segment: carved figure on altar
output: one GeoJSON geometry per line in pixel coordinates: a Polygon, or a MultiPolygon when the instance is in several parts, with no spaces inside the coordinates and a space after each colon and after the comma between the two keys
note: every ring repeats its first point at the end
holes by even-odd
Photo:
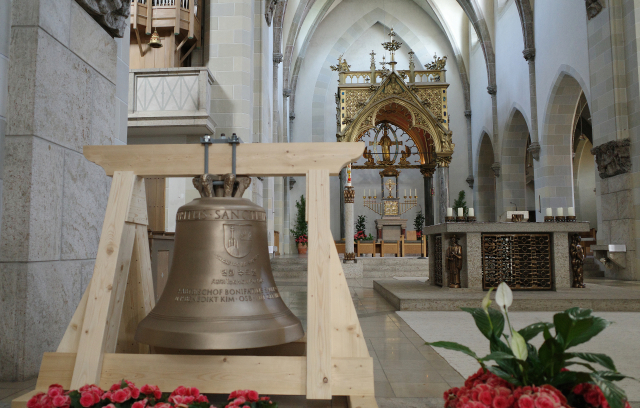
{"type": "Polygon", "coordinates": [[[377,145],[381,146],[383,161],[388,162],[390,162],[390,147],[394,144],[390,137],[388,135],[387,128],[385,128],[383,137],[381,139],[377,145]]]}
{"type": "Polygon", "coordinates": [[[572,288],[585,288],[586,286],[583,281],[583,270],[584,260],[585,256],[584,251],[580,243],[581,239],[578,234],[574,234],[571,245],[570,250],[572,271],[573,273],[573,281],[572,288]]]}
{"type": "Polygon", "coordinates": [[[375,161],[373,155],[369,149],[365,147],[365,149],[363,153],[363,157],[366,159],[365,166],[373,166],[375,165],[375,161]]]}
{"type": "Polygon", "coordinates": [[[401,165],[410,165],[410,164],[407,159],[411,154],[411,149],[409,146],[405,146],[405,150],[401,152],[400,166],[401,165]]]}
{"type": "Polygon", "coordinates": [[[392,191],[393,193],[393,188],[394,188],[396,184],[393,180],[389,179],[385,184],[386,184],[386,188],[389,192],[389,194],[388,198],[393,198],[392,191]]]}
{"type": "Polygon", "coordinates": [[[449,288],[461,288],[460,279],[460,274],[462,267],[462,247],[457,243],[457,239],[456,235],[452,235],[450,245],[446,252],[446,265],[448,273],[449,279],[449,288]]]}

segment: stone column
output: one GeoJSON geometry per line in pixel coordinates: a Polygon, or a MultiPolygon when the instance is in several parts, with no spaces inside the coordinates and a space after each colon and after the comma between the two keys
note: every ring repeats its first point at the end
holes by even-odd
{"type": "Polygon", "coordinates": [[[441,222],[444,222],[448,206],[450,205],[449,184],[449,166],[451,162],[451,156],[445,156],[443,157],[437,157],[438,164],[437,171],[438,175],[439,187],[439,218],[441,222]]]}
{"type": "MultiPolygon", "coordinates": [[[[254,114],[254,91],[254,34],[257,30],[258,36],[262,37],[264,18],[259,10],[255,16],[255,0],[218,0],[207,4],[209,34],[206,38],[208,42],[208,57],[207,66],[216,80],[211,89],[211,115],[217,125],[216,132],[230,134],[235,133],[246,142],[259,141],[254,139],[253,120],[258,120],[254,114]],[[254,25],[254,18],[260,17],[260,24],[254,25]]],[[[262,69],[267,70],[268,66],[261,61],[262,69]]],[[[262,133],[262,129],[255,129],[256,134],[262,133]]],[[[255,75],[259,76],[261,71],[257,71],[255,75]]],[[[266,41],[260,37],[261,42],[266,41]]]]}
{"type": "Polygon", "coordinates": [[[528,48],[523,51],[524,58],[528,62],[529,72],[529,82],[531,111],[531,127],[530,131],[531,143],[529,150],[533,155],[535,160],[539,160],[539,153],[540,147],[539,143],[538,126],[537,103],[536,79],[535,58],[535,48],[528,48]]]}
{"type": "MultiPolygon", "coordinates": [[[[345,240],[346,236],[346,228],[345,230],[346,217],[345,210],[346,212],[345,204],[346,202],[345,197],[343,194],[340,198],[340,238],[345,240]]],[[[346,169],[342,169],[339,175],[340,191],[345,191],[345,181],[346,169]]]]}
{"type": "Polygon", "coordinates": [[[434,225],[434,207],[432,191],[433,189],[433,177],[434,169],[424,167],[419,170],[423,176],[424,188],[424,198],[425,206],[424,210],[425,220],[425,226],[429,226],[434,225]]]}
{"type": "MultiPolygon", "coordinates": [[[[126,144],[129,38],[128,3],[124,5],[126,13],[108,21],[119,26],[122,32],[100,26],[107,23],[103,16],[92,17],[75,1],[16,0],[12,2],[11,45],[8,79],[7,119],[4,176],[2,227],[0,234],[0,326],[0,381],[22,381],[36,375],[44,352],[55,351],[92,275],[111,182],[102,169],[84,158],[82,154],[83,145],[107,145],[126,144]],[[126,37],[125,42],[112,38],[113,34],[126,37]]],[[[6,1],[0,8],[0,46],[9,30],[6,1]]],[[[114,1],[105,1],[103,12],[110,13],[117,8],[114,1]]],[[[0,53],[6,53],[6,47],[0,47],[0,53]]]]}
{"type": "Polygon", "coordinates": [[[473,172],[473,157],[472,150],[473,152],[472,127],[471,119],[472,111],[467,109],[464,113],[465,114],[467,130],[467,142],[469,147],[468,149],[468,172],[469,174],[465,181],[469,184],[469,188],[473,190],[474,181],[473,172]]]}

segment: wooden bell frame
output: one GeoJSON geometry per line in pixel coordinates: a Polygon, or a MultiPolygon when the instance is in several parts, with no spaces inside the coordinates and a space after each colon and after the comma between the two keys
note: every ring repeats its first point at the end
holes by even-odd
{"type": "MultiPolygon", "coordinates": [[[[373,362],[370,357],[329,226],[330,218],[329,176],[338,174],[346,164],[358,159],[364,150],[364,143],[294,143],[290,144],[242,144],[237,147],[237,174],[256,176],[307,176],[307,217],[309,234],[307,332],[304,340],[279,346],[283,352],[268,356],[246,355],[204,355],[150,354],[150,347],[134,341],[136,326],[155,305],[147,229],[148,224],[144,177],[192,177],[204,173],[203,145],[84,146],[85,158],[104,168],[107,175],[113,177],[93,275],[56,352],[44,354],[35,390],[14,400],[11,408],[24,408],[28,400],[37,392],[46,392],[50,384],[60,384],[66,389],[77,389],[86,384],[96,384],[105,389],[124,378],[139,384],[153,384],[168,392],[182,385],[197,387],[204,393],[225,394],[238,389],[255,389],[259,394],[278,395],[303,395],[310,399],[330,400],[334,396],[347,396],[351,408],[375,408],[373,362]],[[287,356],[286,349],[298,349],[306,343],[306,355],[287,356]]],[[[210,174],[231,173],[231,145],[218,145],[209,151],[210,174]]]]}

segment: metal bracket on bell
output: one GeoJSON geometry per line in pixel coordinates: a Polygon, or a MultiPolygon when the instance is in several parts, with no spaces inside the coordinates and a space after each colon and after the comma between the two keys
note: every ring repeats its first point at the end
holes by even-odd
{"type": "Polygon", "coordinates": [[[227,139],[223,132],[220,139],[213,139],[209,136],[204,136],[200,138],[200,142],[204,145],[205,150],[204,165],[204,174],[193,179],[194,186],[200,193],[202,197],[241,197],[244,192],[251,182],[250,177],[236,177],[236,146],[243,142],[234,132],[231,139],[227,139]],[[232,145],[232,172],[222,177],[209,174],[209,145],[214,144],[226,143],[232,145]]]}

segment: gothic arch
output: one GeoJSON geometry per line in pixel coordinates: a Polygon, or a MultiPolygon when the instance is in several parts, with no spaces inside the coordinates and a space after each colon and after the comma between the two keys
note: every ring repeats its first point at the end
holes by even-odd
{"type": "Polygon", "coordinates": [[[509,116],[506,128],[503,134],[501,150],[501,165],[497,197],[501,197],[501,201],[497,203],[497,210],[498,216],[502,216],[505,211],[518,209],[519,210],[534,210],[535,208],[528,208],[526,200],[527,176],[527,143],[530,133],[529,129],[523,110],[519,109],[514,106],[509,116]]]}
{"type": "Polygon", "coordinates": [[[477,181],[475,185],[477,200],[475,200],[477,210],[476,215],[478,221],[492,222],[496,221],[496,179],[495,174],[491,166],[493,165],[495,156],[493,145],[489,133],[485,130],[480,138],[478,147],[477,172],[477,181]]]}

